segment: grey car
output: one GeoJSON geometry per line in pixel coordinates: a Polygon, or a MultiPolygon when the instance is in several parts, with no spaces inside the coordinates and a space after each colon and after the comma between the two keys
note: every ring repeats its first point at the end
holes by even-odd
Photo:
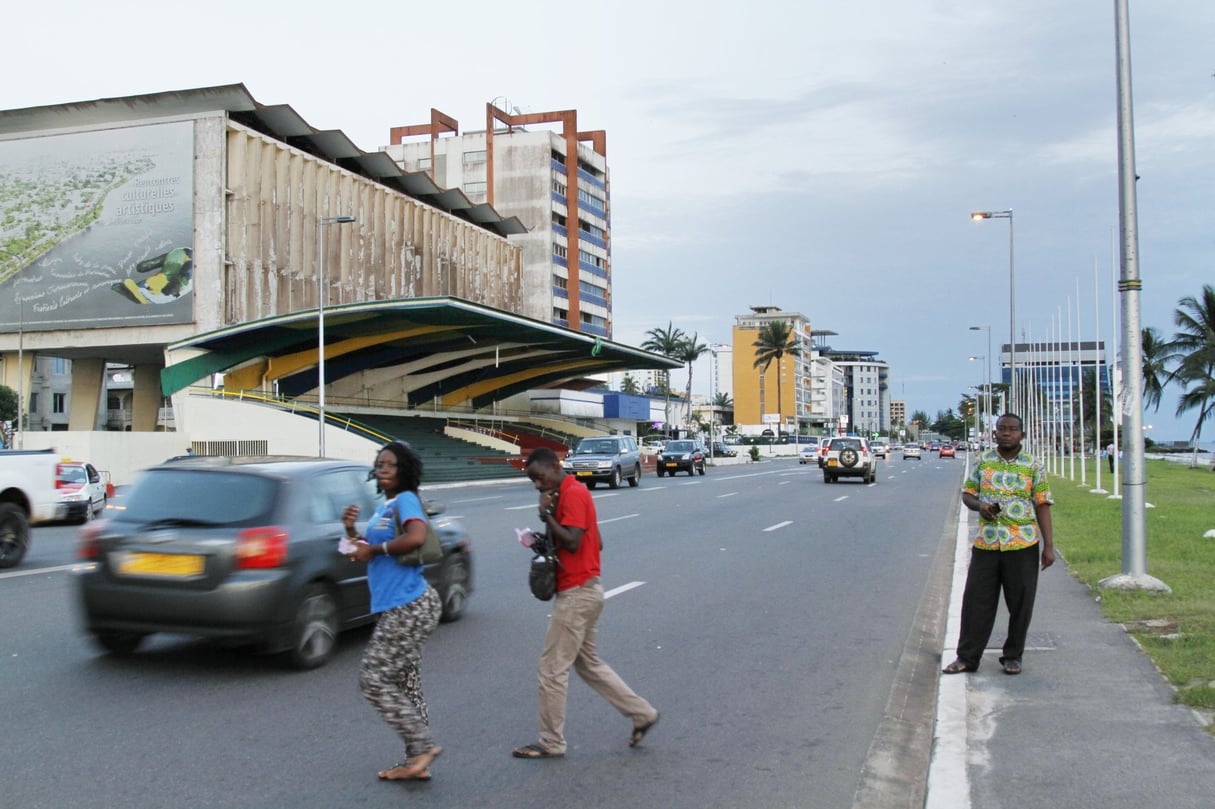
{"type": "MultiPolygon", "coordinates": [[[[363,463],[297,459],[191,458],[188,462],[162,464],[143,473],[105,520],[88,523],[81,530],[78,556],[90,562],[77,576],[84,627],[102,648],[117,654],[133,654],[148,634],[165,632],[198,636],[281,654],[293,668],[319,667],[331,657],[339,631],[372,622],[365,563],[353,562],[337,551],[344,507],[356,502],[366,518],[374,511],[380,499],[363,463]]],[[[431,519],[444,549],[443,559],[423,571],[442,598],[444,620],[459,618],[473,586],[469,536],[457,520],[436,517],[431,519]]],[[[428,502],[428,512],[439,513],[442,507],[428,502]]]]}
{"type": "Polygon", "coordinates": [[[606,435],[582,438],[567,455],[562,463],[563,469],[583,482],[592,489],[600,482],[607,482],[612,489],[618,489],[623,481],[627,480],[630,487],[638,487],[641,477],[641,455],[636,441],[632,436],[618,435],[606,435]]]}

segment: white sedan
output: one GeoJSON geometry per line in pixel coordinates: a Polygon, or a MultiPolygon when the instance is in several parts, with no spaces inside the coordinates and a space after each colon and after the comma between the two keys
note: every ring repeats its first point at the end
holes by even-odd
{"type": "Polygon", "coordinates": [[[905,460],[913,458],[918,460],[922,460],[921,449],[918,444],[912,443],[902,446],[902,458],[905,460]]]}

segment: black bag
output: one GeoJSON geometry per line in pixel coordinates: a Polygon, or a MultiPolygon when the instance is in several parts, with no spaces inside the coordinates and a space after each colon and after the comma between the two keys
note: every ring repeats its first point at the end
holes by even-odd
{"type": "MultiPolygon", "coordinates": [[[[442,546],[435,530],[430,520],[430,514],[428,513],[425,521],[426,525],[426,533],[424,543],[420,546],[404,553],[395,555],[400,564],[408,566],[424,566],[441,560],[443,556],[442,546]]],[[[394,523],[397,534],[403,534],[404,526],[401,522],[395,501],[393,505],[394,515],[394,523]]],[[[426,504],[422,506],[426,511],[426,504]]]]}
{"type": "MultiPolygon", "coordinates": [[[[549,601],[555,596],[556,588],[557,551],[554,540],[549,536],[547,528],[542,532],[533,532],[534,539],[531,549],[534,554],[529,567],[528,583],[533,596],[542,601],[549,601]]],[[[542,515],[541,522],[547,526],[542,515]]],[[[555,513],[555,500],[552,508],[555,513]]]]}

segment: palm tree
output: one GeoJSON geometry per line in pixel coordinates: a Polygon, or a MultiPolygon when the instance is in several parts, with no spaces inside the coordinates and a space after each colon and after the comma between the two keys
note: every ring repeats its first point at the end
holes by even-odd
{"type": "Polygon", "coordinates": [[[716,408],[721,409],[728,409],[733,407],[733,401],[729,394],[723,391],[718,391],[711,404],[716,408]]]}
{"type": "Polygon", "coordinates": [[[1152,326],[1142,330],[1141,343],[1144,405],[1158,411],[1164,387],[1170,382],[1171,373],[1167,366],[1176,359],[1176,350],[1171,343],[1163,339],[1162,335],[1152,326]]]}
{"type": "Polygon", "coordinates": [[[752,344],[756,351],[756,359],[752,367],[760,368],[761,374],[765,373],[774,359],[777,363],[778,369],[777,375],[778,389],[777,403],[778,407],[778,435],[783,425],[780,361],[784,355],[797,356],[801,353],[796,334],[788,322],[780,320],[768,320],[759,328],[758,339],[752,344]]]}
{"type": "Polygon", "coordinates": [[[1178,403],[1176,414],[1180,416],[1184,412],[1197,409],[1199,414],[1192,436],[1194,447],[1193,465],[1197,466],[1198,447],[1203,422],[1215,415],[1215,316],[1215,286],[1204,285],[1201,299],[1191,296],[1182,297],[1174,314],[1174,321],[1178,328],[1172,342],[1178,364],[1169,378],[1187,386],[1178,403]]]}
{"type": "MultiPolygon", "coordinates": [[[[685,336],[682,330],[677,328],[669,321],[668,326],[664,329],[656,327],[647,331],[647,339],[642,343],[641,348],[668,357],[675,358],[685,336]]],[[[669,369],[663,369],[665,398],[664,407],[664,416],[665,426],[669,431],[670,421],[670,413],[669,408],[670,398],[669,369]]]]}
{"type": "Polygon", "coordinates": [[[631,374],[626,374],[622,381],[621,388],[621,392],[631,395],[635,395],[639,393],[640,388],[636,378],[635,380],[631,374]]]}
{"type": "Polygon", "coordinates": [[[674,358],[679,359],[687,365],[688,373],[685,397],[690,407],[693,370],[693,363],[709,350],[706,344],[698,343],[698,333],[694,332],[691,336],[682,340],[674,358]]]}

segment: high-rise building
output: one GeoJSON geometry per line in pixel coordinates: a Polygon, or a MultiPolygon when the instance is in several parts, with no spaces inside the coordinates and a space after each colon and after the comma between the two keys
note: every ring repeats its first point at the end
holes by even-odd
{"type": "Polygon", "coordinates": [[[522,315],[608,338],[612,337],[610,198],[610,185],[606,154],[606,134],[602,131],[578,131],[576,110],[547,113],[510,113],[487,103],[486,129],[459,134],[459,122],[433,109],[430,123],[393,128],[385,152],[406,171],[425,171],[440,186],[461,190],[471,203],[487,202],[505,217],[517,217],[529,230],[510,239],[522,248],[522,315]],[[560,131],[532,127],[560,123],[560,131]]]}
{"type": "Polygon", "coordinates": [[[771,420],[779,416],[783,421],[781,431],[797,433],[814,421],[811,405],[811,385],[814,356],[809,320],[805,315],[794,312],[785,312],[774,306],[752,306],[750,314],[737,315],[732,332],[733,346],[733,390],[735,423],[750,425],[764,424],[776,430],[771,420]],[[766,369],[755,368],[756,352],[754,345],[765,323],[782,320],[789,326],[797,354],[786,353],[780,360],[773,360],[766,369]]]}
{"type": "Polygon", "coordinates": [[[876,358],[877,351],[849,351],[829,349],[823,351],[843,373],[844,403],[842,415],[847,415],[846,430],[863,435],[888,432],[890,428],[889,368],[886,362],[876,358]]]}

